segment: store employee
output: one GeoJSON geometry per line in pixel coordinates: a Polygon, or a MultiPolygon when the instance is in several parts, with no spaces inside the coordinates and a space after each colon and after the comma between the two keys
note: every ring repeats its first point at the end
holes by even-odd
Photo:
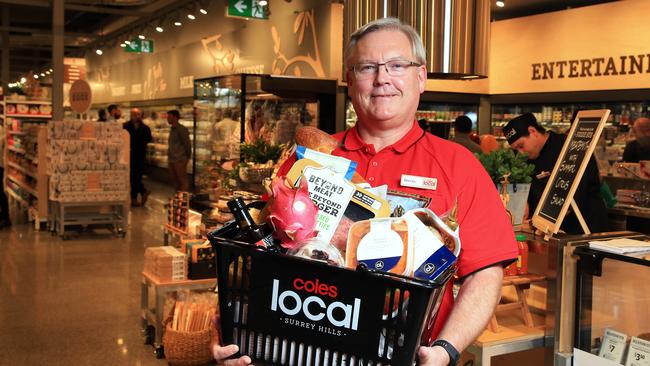
{"type": "MultiPolygon", "coordinates": [[[[532,214],[538,205],[552,171],[559,157],[567,136],[546,130],[540,126],[532,113],[526,113],[513,119],[504,127],[503,131],[511,147],[521,153],[527,153],[530,163],[535,165],[531,187],[528,199],[529,211],[532,214]]],[[[592,156],[583,175],[582,179],[575,193],[574,198],[588,227],[591,232],[602,232],[610,230],[605,205],[600,193],[600,181],[598,168],[594,157],[592,156]]],[[[565,217],[560,229],[571,234],[581,234],[583,231],[575,214],[570,210],[565,217]]]]}

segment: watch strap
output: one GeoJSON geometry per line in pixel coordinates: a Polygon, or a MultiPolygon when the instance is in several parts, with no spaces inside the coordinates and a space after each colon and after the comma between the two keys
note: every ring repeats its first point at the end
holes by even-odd
{"type": "Polygon", "coordinates": [[[449,342],[445,340],[441,339],[435,341],[432,345],[432,347],[434,346],[438,346],[443,348],[448,354],[450,358],[449,366],[456,366],[460,358],[460,354],[456,348],[449,342]]]}

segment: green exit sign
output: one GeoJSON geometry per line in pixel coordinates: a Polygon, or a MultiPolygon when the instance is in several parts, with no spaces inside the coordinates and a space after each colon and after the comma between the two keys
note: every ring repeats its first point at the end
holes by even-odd
{"type": "Polygon", "coordinates": [[[154,40],[146,40],[134,39],[128,44],[124,48],[126,52],[147,53],[153,53],[154,49],[154,40]]]}
{"type": "Polygon", "coordinates": [[[240,17],[260,19],[268,19],[266,9],[268,5],[260,5],[258,0],[228,0],[228,16],[236,17],[240,17]]]}

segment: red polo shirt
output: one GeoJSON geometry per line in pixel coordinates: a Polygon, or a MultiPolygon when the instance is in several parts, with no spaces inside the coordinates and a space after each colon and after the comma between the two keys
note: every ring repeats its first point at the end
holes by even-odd
{"type": "MultiPolygon", "coordinates": [[[[369,145],[363,142],[359,135],[356,127],[333,135],[340,143],[339,147],[333,151],[333,155],[342,156],[358,163],[356,171],[361,175],[373,186],[388,185],[389,189],[431,197],[430,209],[439,215],[449,211],[457,199],[458,203],[457,217],[460,229],[461,249],[458,265],[458,276],[462,278],[479,270],[503,262],[509,262],[518,257],[518,251],[512,227],[494,184],[478,160],[463,146],[437,137],[422,130],[414,120],[413,127],[404,137],[394,144],[376,152],[373,145],[369,145]],[[402,174],[438,179],[436,190],[422,189],[400,186],[402,174]]],[[[451,280],[445,291],[442,303],[435,323],[429,334],[430,341],[435,340],[446,321],[454,304],[451,280]]],[[[293,161],[288,161],[283,168],[289,169],[293,161]]]]}

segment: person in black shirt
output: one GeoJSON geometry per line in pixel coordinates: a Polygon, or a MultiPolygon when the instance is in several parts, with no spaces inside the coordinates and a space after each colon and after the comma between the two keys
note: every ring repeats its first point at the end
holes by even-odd
{"type": "MultiPolygon", "coordinates": [[[[518,152],[527,154],[530,163],[535,165],[531,187],[528,199],[529,212],[534,212],[541,198],[549,178],[558,159],[567,137],[566,135],[548,131],[541,127],[532,113],[526,113],[513,119],[504,127],[503,132],[511,147],[518,152]]],[[[600,176],[595,159],[592,155],[575,194],[574,199],[591,233],[609,231],[609,223],[606,208],[600,192],[600,176]]],[[[570,209],[563,221],[561,229],[570,234],[582,234],[583,231],[574,212],[570,209]]]]}
{"type": "Polygon", "coordinates": [[[141,201],[140,205],[144,206],[148,197],[151,192],[145,188],[142,181],[146,160],[147,144],[152,142],[152,136],[150,128],[142,122],[142,111],[137,108],[133,108],[130,113],[131,119],[122,126],[127,130],[130,136],[130,171],[131,193],[131,206],[138,206],[137,197],[139,193],[141,196],[141,201]]]}
{"type": "Polygon", "coordinates": [[[639,118],[634,122],[633,129],[636,139],[631,141],[626,144],[623,155],[623,162],[632,162],[637,163],[641,160],[650,160],[650,119],[646,118],[639,118]]]}

